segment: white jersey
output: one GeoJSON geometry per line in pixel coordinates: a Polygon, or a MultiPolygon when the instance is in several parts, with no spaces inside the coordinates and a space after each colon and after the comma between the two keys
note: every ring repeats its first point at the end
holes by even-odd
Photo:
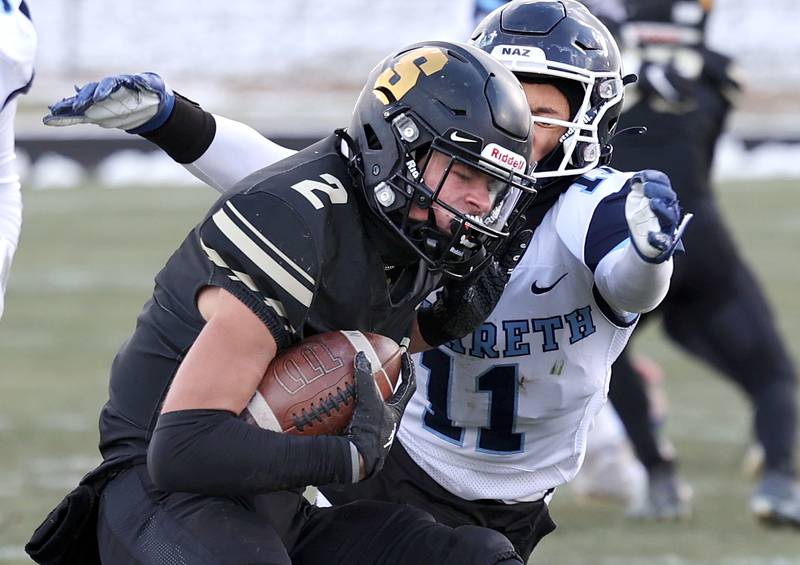
{"type": "Polygon", "coordinates": [[[32,80],[37,38],[32,22],[26,14],[28,8],[19,0],[7,0],[0,4],[0,110],[17,94],[26,91],[32,80]]]}
{"type": "Polygon", "coordinates": [[[576,181],[546,214],[492,315],[470,336],[416,356],[417,391],[403,417],[398,438],[413,460],[445,489],[465,499],[495,499],[511,502],[537,500],[548,490],[573,479],[583,462],[589,425],[606,400],[611,365],[625,345],[638,318],[615,313],[595,289],[594,271],[599,261],[615,248],[630,242],[623,209],[630,175],[605,168],[594,169],[576,181]]]}
{"type": "Polygon", "coordinates": [[[26,91],[30,86],[33,76],[33,68],[36,45],[36,33],[30,20],[21,9],[19,0],[8,0],[0,4],[0,317],[4,309],[4,294],[14,253],[17,246],[22,220],[22,206],[19,180],[15,166],[14,137],[14,118],[16,107],[15,96],[26,91]]]}

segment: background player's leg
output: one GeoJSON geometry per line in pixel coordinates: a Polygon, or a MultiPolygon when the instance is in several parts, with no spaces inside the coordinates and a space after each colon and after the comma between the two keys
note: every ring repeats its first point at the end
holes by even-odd
{"type": "Polygon", "coordinates": [[[157,490],[150,482],[145,465],[141,465],[123,472],[108,484],[102,494],[98,519],[98,543],[102,562],[122,565],[127,563],[222,564],[261,563],[288,565],[290,561],[282,541],[270,523],[253,512],[245,499],[203,496],[184,493],[167,493],[157,490]]]}
{"type": "Polygon", "coordinates": [[[650,402],[646,392],[645,383],[633,366],[626,347],[612,367],[612,375],[608,395],[624,426],[638,458],[648,470],[658,467],[672,467],[672,461],[664,457],[660,451],[652,420],[650,402]]]}
{"type": "Polygon", "coordinates": [[[692,239],[700,257],[715,255],[720,268],[725,267],[726,283],[707,288],[702,286],[707,269],[686,270],[683,276],[688,280],[683,288],[696,289],[694,292],[669,297],[662,308],[666,330],[671,338],[687,350],[713,366],[742,388],[753,404],[755,434],[765,451],[765,476],[753,501],[761,506],[756,514],[766,519],[788,520],[800,525],[800,495],[793,483],[797,416],[795,370],[776,327],[764,294],[749,268],[742,262],[724,226],[713,208],[709,206],[702,215],[702,236],[692,239]]]}
{"type": "Polygon", "coordinates": [[[645,381],[637,369],[632,363],[626,348],[614,364],[609,392],[609,398],[617,411],[637,456],[647,470],[647,494],[642,501],[638,501],[629,509],[629,516],[636,518],[647,518],[671,520],[687,518],[691,513],[691,489],[680,481],[676,475],[674,457],[668,457],[661,449],[657,435],[653,408],[645,386],[645,381]]]}

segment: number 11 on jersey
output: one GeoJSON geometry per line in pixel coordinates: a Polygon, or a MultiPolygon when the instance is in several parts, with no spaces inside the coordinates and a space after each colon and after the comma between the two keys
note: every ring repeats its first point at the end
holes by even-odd
{"type": "MultiPolygon", "coordinates": [[[[475,386],[474,394],[489,394],[489,402],[488,427],[482,427],[478,429],[477,451],[502,454],[518,453],[523,450],[524,433],[514,433],[519,391],[518,365],[497,365],[474,378],[475,386]]],[[[425,428],[451,443],[464,445],[465,428],[456,425],[451,419],[449,412],[452,383],[452,359],[440,350],[435,349],[423,352],[421,363],[429,372],[427,392],[429,403],[423,418],[425,428]]]]}

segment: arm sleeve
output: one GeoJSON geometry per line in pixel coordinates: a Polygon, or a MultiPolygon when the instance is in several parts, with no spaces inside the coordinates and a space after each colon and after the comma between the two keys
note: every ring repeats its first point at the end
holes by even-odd
{"type": "Polygon", "coordinates": [[[316,245],[312,233],[298,213],[288,204],[273,194],[258,191],[251,193],[237,193],[226,200],[198,227],[201,247],[215,266],[214,283],[232,293],[259,316],[271,332],[280,350],[290,345],[304,324],[314,296],[320,267],[316,245]]]}
{"type": "Polygon", "coordinates": [[[220,192],[225,192],[231,188],[239,181],[254,172],[293,154],[294,151],[281,146],[269,140],[253,129],[241,123],[219,116],[213,115],[216,125],[216,132],[210,144],[204,153],[194,161],[183,166],[197,178],[220,192]]]}
{"type": "Polygon", "coordinates": [[[167,153],[172,159],[181,164],[186,164],[195,161],[208,149],[214,138],[216,131],[216,123],[212,115],[201,108],[199,104],[175,92],[175,102],[172,112],[164,124],[152,131],[141,134],[143,138],[147,139],[167,153]]]}
{"type": "Polygon", "coordinates": [[[22,205],[19,178],[15,169],[14,132],[13,123],[17,101],[11,101],[0,113],[0,316],[2,316],[5,290],[9,275],[11,263],[17,246],[21,227],[22,215],[22,205]]]}
{"type": "Polygon", "coordinates": [[[250,127],[223,117],[210,114],[201,108],[199,104],[175,92],[175,105],[171,115],[162,126],[141,136],[155,144],[177,162],[183,165],[192,175],[220,192],[225,192],[248,175],[290,155],[295,152],[267,139],[250,127]]]}
{"type": "Polygon", "coordinates": [[[642,260],[631,245],[630,240],[626,240],[623,244],[606,255],[599,263],[595,271],[595,284],[601,295],[612,308],[619,313],[643,313],[655,309],[666,295],[673,269],[672,259],[658,264],[649,263],[642,260]]]}
{"type": "Polygon", "coordinates": [[[358,478],[358,457],[352,444],[345,438],[337,436],[295,436],[262,429],[248,424],[228,411],[196,409],[171,412],[160,415],[148,448],[147,460],[148,470],[155,485],[162,490],[233,496],[333,483],[349,483],[358,478]]]}
{"type": "Polygon", "coordinates": [[[625,203],[630,190],[630,175],[626,175],[624,182],[619,188],[604,196],[597,204],[593,211],[584,242],[583,254],[585,264],[594,274],[594,285],[602,299],[615,315],[611,317],[615,323],[627,321],[632,315],[649,311],[655,308],[666,295],[672,271],[672,260],[658,264],[649,264],[640,258],[631,244],[629,227],[625,215],[625,203]]]}

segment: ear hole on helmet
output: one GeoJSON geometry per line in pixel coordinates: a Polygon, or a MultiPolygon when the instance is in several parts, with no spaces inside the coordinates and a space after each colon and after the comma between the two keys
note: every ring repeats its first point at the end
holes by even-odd
{"type": "Polygon", "coordinates": [[[365,137],[367,141],[367,145],[370,150],[382,150],[382,145],[372,126],[368,124],[364,124],[363,129],[364,129],[365,137]]]}

